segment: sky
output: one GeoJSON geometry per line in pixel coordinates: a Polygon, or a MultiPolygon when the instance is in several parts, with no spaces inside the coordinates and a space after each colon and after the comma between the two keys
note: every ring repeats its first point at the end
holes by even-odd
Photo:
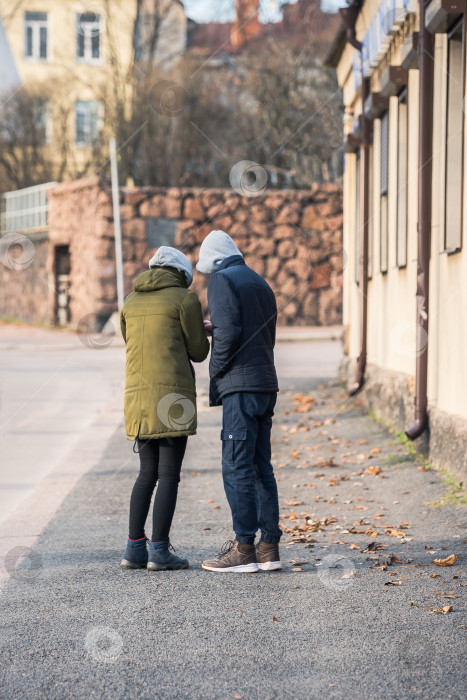
{"type": "MultiPolygon", "coordinates": [[[[222,22],[227,21],[231,21],[234,17],[235,0],[182,0],[184,5],[187,16],[194,20],[199,22],[216,21],[222,22]]],[[[281,19],[280,5],[284,4],[284,0],[261,0],[260,11],[260,19],[263,21],[277,21],[281,19]]],[[[338,8],[347,4],[342,0],[322,0],[322,6],[324,10],[334,11],[338,8]]],[[[297,0],[288,0],[288,2],[294,3],[297,0]]]]}

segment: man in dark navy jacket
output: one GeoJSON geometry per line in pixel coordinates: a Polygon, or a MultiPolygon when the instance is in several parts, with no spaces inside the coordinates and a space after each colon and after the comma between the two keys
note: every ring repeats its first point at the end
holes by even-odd
{"type": "Polygon", "coordinates": [[[212,333],[210,368],[210,405],[223,405],[222,452],[222,472],[226,494],[232,513],[236,541],[225,544],[217,560],[203,562],[203,568],[211,571],[236,572],[282,569],[278,545],[282,533],[279,527],[279,512],[277,486],[271,463],[271,427],[278,389],[274,360],[274,351],[277,311],[274,293],[264,279],[245,264],[243,257],[230,236],[222,231],[212,231],[201,244],[197,268],[200,272],[211,275],[208,286],[208,301],[212,323],[205,322],[208,333],[212,333]],[[261,538],[256,549],[254,542],[258,528],[261,532],[261,538]]]}

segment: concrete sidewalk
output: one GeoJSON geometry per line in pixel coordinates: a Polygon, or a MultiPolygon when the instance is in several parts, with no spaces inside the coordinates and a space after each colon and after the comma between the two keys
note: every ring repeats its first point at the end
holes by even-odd
{"type": "MultiPolygon", "coordinates": [[[[93,347],[92,343],[94,337],[94,347],[121,347],[125,346],[120,330],[118,319],[118,315],[113,315],[107,334],[82,334],[66,329],[51,329],[12,323],[0,323],[0,351],[28,351],[33,345],[36,350],[41,352],[54,350],[70,351],[83,350],[93,347]]],[[[343,331],[342,326],[320,326],[312,327],[290,326],[290,327],[277,327],[277,342],[333,341],[342,339],[343,331]]]]}
{"type": "MultiPolygon", "coordinates": [[[[157,573],[121,570],[119,564],[126,540],[129,497],[139,462],[120,426],[111,438],[99,463],[78,482],[29,553],[30,570],[16,560],[20,552],[11,549],[4,562],[11,575],[2,595],[1,697],[10,698],[253,698],[464,698],[467,679],[466,664],[465,576],[466,508],[440,504],[448,500],[440,476],[409,455],[386,429],[366,417],[357,401],[347,399],[338,385],[320,385],[318,379],[283,379],[274,430],[274,461],[277,472],[285,543],[282,549],[285,572],[248,575],[211,574],[201,569],[201,560],[216,553],[224,541],[232,537],[230,515],[223,491],[220,470],[220,410],[207,408],[207,382],[200,380],[200,433],[190,440],[171,538],[178,552],[191,559],[189,571],[157,573]],[[431,561],[454,554],[459,558],[453,567],[440,568],[431,561]]],[[[94,435],[96,450],[106,446],[94,435]]]]}

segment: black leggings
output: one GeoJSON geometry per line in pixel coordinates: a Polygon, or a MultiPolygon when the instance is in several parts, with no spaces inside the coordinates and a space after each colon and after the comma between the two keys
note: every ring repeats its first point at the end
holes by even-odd
{"type": "Polygon", "coordinates": [[[138,439],[138,443],[140,462],[140,471],[133,488],[130,502],[129,539],[136,540],[145,536],[145,524],[149,510],[152,495],[157,482],[158,484],[155,496],[153,510],[153,518],[152,541],[168,541],[170,529],[176,504],[181,467],[187,444],[187,436],[144,440],[138,439]]]}

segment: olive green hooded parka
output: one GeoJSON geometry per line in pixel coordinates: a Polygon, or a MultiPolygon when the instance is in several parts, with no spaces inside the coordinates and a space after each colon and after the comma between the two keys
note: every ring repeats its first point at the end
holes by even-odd
{"type": "Polygon", "coordinates": [[[142,439],[195,435],[197,426],[195,376],[191,361],[200,362],[207,357],[210,345],[204,328],[201,305],[195,292],[188,290],[185,274],[172,267],[156,267],[140,274],[135,281],[134,291],[126,298],[121,314],[121,327],[126,346],[125,418],[127,438],[133,440],[138,437],[142,439]]]}

